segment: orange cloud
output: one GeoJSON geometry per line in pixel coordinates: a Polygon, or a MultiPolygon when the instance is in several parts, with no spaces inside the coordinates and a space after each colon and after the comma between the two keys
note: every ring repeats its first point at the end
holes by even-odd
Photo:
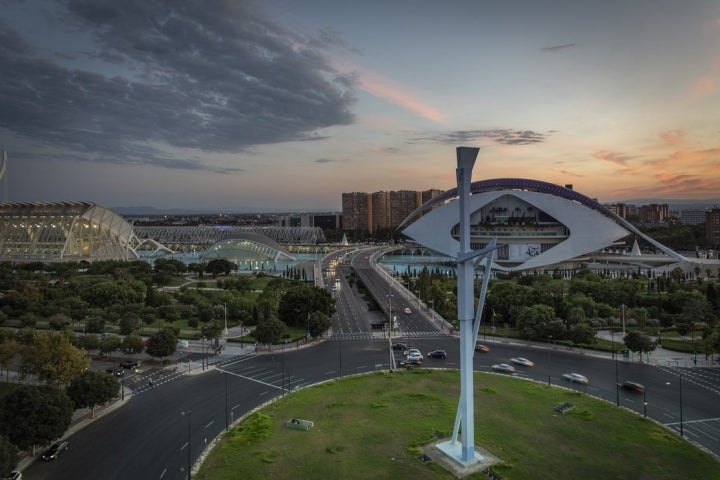
{"type": "Polygon", "coordinates": [[[626,167],[628,166],[628,162],[635,157],[620,154],[619,152],[615,152],[607,150],[600,150],[593,153],[592,156],[597,159],[606,161],[626,167]]]}
{"type": "Polygon", "coordinates": [[[357,81],[357,85],[362,89],[369,93],[406,109],[422,117],[438,123],[446,123],[447,119],[445,114],[427,102],[409,92],[405,87],[397,84],[390,79],[384,77],[371,71],[349,65],[343,62],[333,61],[335,68],[342,72],[353,72],[352,75],[357,81]]]}
{"type": "Polygon", "coordinates": [[[717,79],[709,77],[702,77],[695,81],[690,91],[690,97],[695,99],[700,98],[706,97],[714,93],[716,89],[717,83],[717,79]]]}
{"type": "Polygon", "coordinates": [[[660,133],[660,138],[669,144],[674,145],[678,145],[684,142],[686,132],[679,130],[673,130],[660,133]]]}

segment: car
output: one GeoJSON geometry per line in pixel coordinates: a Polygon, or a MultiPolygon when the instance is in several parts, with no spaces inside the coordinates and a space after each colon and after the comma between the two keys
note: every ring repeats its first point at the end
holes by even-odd
{"type": "Polygon", "coordinates": [[[420,355],[421,353],[419,349],[415,348],[408,348],[410,349],[406,349],[404,353],[405,353],[406,356],[414,354],[420,355]]]}
{"type": "Polygon", "coordinates": [[[564,378],[572,383],[578,383],[587,385],[589,382],[587,378],[583,375],[576,373],[566,373],[564,374],[563,375],[563,379],[564,378]]]}
{"type": "Polygon", "coordinates": [[[514,357],[516,358],[511,358],[511,362],[518,365],[528,366],[529,367],[534,366],[534,362],[531,361],[523,357],[514,357]]]}
{"type": "Polygon", "coordinates": [[[408,348],[406,344],[402,343],[395,343],[390,347],[394,350],[399,350],[404,351],[408,348]]]}
{"type": "Polygon", "coordinates": [[[13,471],[7,476],[2,478],[2,480],[22,480],[22,473],[18,471],[13,471]]]}
{"type": "Polygon", "coordinates": [[[515,373],[515,369],[513,366],[506,363],[501,363],[499,364],[495,364],[491,366],[492,369],[503,373],[515,373]]]}
{"type": "Polygon", "coordinates": [[[427,354],[428,358],[436,358],[445,359],[447,358],[447,354],[445,350],[435,350],[433,351],[432,351],[427,354]]]}
{"type": "Polygon", "coordinates": [[[407,307],[404,309],[404,313],[407,314],[411,314],[412,312],[410,308],[407,307]]]}
{"type": "Polygon", "coordinates": [[[50,461],[48,460],[53,460],[57,459],[60,453],[69,449],[69,442],[62,440],[54,443],[42,456],[43,460],[50,461]]]}
{"type": "Polygon", "coordinates": [[[645,390],[645,386],[637,382],[626,380],[619,384],[618,385],[619,387],[624,389],[630,391],[638,393],[643,393],[645,390]]]}
{"type": "Polygon", "coordinates": [[[124,369],[120,367],[110,367],[106,369],[106,372],[119,377],[124,375],[124,369]]]}
{"type": "Polygon", "coordinates": [[[126,360],[121,363],[120,362],[120,367],[124,368],[125,369],[129,369],[136,370],[139,366],[139,362],[132,360],[126,360]]]}
{"type": "Polygon", "coordinates": [[[475,351],[484,352],[486,352],[485,353],[490,351],[489,347],[486,346],[481,344],[476,344],[475,347],[475,351]]]}
{"type": "Polygon", "coordinates": [[[423,355],[418,352],[414,352],[406,355],[406,360],[409,362],[418,361],[422,362],[423,358],[423,355]]]}

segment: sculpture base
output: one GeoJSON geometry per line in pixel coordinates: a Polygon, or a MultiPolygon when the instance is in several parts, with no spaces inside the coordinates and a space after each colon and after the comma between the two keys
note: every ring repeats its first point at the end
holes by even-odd
{"type": "Polygon", "coordinates": [[[474,457],[467,460],[463,459],[462,450],[462,443],[458,441],[454,442],[450,440],[442,440],[426,445],[423,449],[425,454],[448,471],[452,472],[456,478],[462,478],[466,476],[477,472],[482,471],[495,464],[500,463],[500,459],[489,452],[480,448],[476,445],[474,449],[474,457]]]}

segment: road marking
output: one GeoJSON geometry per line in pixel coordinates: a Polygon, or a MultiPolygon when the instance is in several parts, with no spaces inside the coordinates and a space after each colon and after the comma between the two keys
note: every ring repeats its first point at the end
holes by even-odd
{"type": "Polygon", "coordinates": [[[183,449],[188,446],[188,442],[186,442],[181,448],[181,450],[185,450],[183,449]]]}
{"type": "Polygon", "coordinates": [[[206,429],[214,423],[214,419],[213,421],[211,421],[207,424],[206,424],[204,428],[206,429]]]}
{"type": "Polygon", "coordinates": [[[167,468],[165,468],[162,472],[159,478],[161,478],[162,479],[167,471],[167,468]]]}

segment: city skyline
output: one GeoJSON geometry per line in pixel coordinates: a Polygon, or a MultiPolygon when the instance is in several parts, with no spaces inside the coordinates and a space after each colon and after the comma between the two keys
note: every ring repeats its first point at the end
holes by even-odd
{"type": "Polygon", "coordinates": [[[89,201],[109,207],[148,207],[194,211],[341,211],[341,193],[454,188],[456,146],[480,146],[473,180],[519,177],[566,185],[603,203],[652,199],[669,203],[682,200],[716,203],[720,197],[720,5],[710,0],[696,0],[679,4],[672,0],[580,4],[568,1],[522,1],[512,2],[399,0],[395,2],[253,1],[33,1],[0,0],[0,66],[5,78],[0,84],[0,148],[8,151],[8,201],[89,201]]]}

